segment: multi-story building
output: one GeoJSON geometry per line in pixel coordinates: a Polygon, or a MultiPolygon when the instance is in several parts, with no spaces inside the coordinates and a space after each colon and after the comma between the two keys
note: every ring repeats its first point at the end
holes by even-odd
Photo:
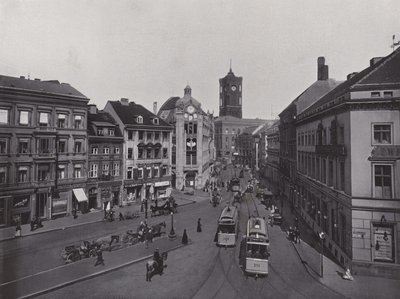
{"type": "Polygon", "coordinates": [[[122,205],[123,183],[123,148],[124,140],[120,130],[116,122],[109,113],[97,109],[96,105],[90,104],[88,111],[88,168],[87,191],[89,195],[88,208],[90,209],[105,208],[110,201],[114,205],[122,205]]]}
{"type": "Polygon", "coordinates": [[[158,113],[159,117],[174,126],[173,144],[172,151],[172,163],[174,171],[173,177],[174,187],[181,190],[186,187],[198,189],[202,188],[211,176],[215,159],[214,138],[214,116],[203,111],[199,102],[191,96],[191,90],[190,86],[186,86],[183,98],[171,97],[162,105],[158,113]]]}
{"type": "Polygon", "coordinates": [[[116,122],[121,130],[124,139],[123,152],[123,161],[122,168],[124,184],[120,204],[125,205],[130,203],[139,199],[143,201],[152,198],[161,198],[166,196],[166,191],[171,182],[171,153],[172,135],[173,127],[142,106],[124,98],[119,101],[108,101],[104,109],[105,112],[109,113],[116,122]]]}
{"type": "Polygon", "coordinates": [[[59,215],[69,214],[72,210],[82,208],[81,203],[88,201],[85,193],[87,162],[87,104],[89,99],[68,84],[53,80],[49,81],[33,80],[4,76],[0,76],[0,226],[13,224],[18,218],[23,224],[29,222],[34,216],[50,219],[59,215]]]}
{"type": "Polygon", "coordinates": [[[266,148],[265,167],[261,171],[260,175],[268,179],[271,184],[275,186],[279,184],[280,179],[279,164],[280,166],[279,159],[280,146],[279,137],[279,127],[280,121],[278,120],[270,127],[264,131],[265,136],[266,142],[266,148]]]}
{"type": "Polygon", "coordinates": [[[253,136],[254,131],[259,127],[257,126],[251,126],[253,127],[248,127],[244,129],[242,133],[236,137],[235,142],[235,152],[237,153],[235,159],[235,164],[239,164],[241,167],[245,167],[251,169],[255,165],[253,165],[255,157],[253,155],[253,147],[254,143],[253,136]]]}
{"type": "Polygon", "coordinates": [[[280,157],[279,157],[281,177],[279,187],[280,192],[283,197],[288,199],[293,206],[294,202],[294,194],[293,192],[296,180],[296,163],[297,159],[296,144],[296,123],[297,115],[301,113],[305,109],[316,101],[322,96],[337,86],[341,82],[329,78],[328,66],[325,63],[325,57],[319,57],[317,61],[317,81],[311,85],[294,100],[279,114],[280,120],[279,128],[280,152],[280,157]]]}
{"type": "Polygon", "coordinates": [[[242,77],[236,77],[232,71],[232,69],[230,69],[227,75],[223,78],[219,79],[219,84],[220,88],[219,93],[219,116],[215,121],[215,145],[217,158],[230,161],[234,152],[235,144],[235,138],[241,134],[245,128],[253,126],[259,126],[266,122],[266,120],[260,119],[246,119],[242,118],[242,77]]]}
{"type": "Polygon", "coordinates": [[[325,245],[342,264],[348,266],[352,263],[353,271],[381,274],[393,274],[400,277],[400,127],[400,48],[386,57],[371,59],[369,67],[358,73],[351,73],[345,81],[297,116],[297,149],[298,183],[296,189],[297,199],[300,203],[302,216],[316,232],[326,232],[325,245]]]}

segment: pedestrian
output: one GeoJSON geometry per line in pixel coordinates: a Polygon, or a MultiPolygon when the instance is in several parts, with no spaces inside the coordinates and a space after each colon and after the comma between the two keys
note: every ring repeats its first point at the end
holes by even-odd
{"type": "Polygon", "coordinates": [[[187,233],[185,228],[183,233],[182,240],[182,244],[187,245],[188,243],[188,238],[187,233]]]}
{"type": "Polygon", "coordinates": [[[197,225],[197,232],[202,232],[201,218],[198,218],[197,225]]]}
{"type": "Polygon", "coordinates": [[[21,226],[19,221],[18,220],[16,227],[15,237],[21,237],[21,226]]]}
{"type": "Polygon", "coordinates": [[[300,245],[300,231],[298,227],[296,227],[295,230],[296,243],[299,243],[300,245]]]}
{"type": "Polygon", "coordinates": [[[103,250],[99,249],[97,251],[97,258],[96,262],[94,266],[96,266],[100,264],[104,266],[104,264],[105,266],[103,257],[102,252],[102,251],[103,250]]]}

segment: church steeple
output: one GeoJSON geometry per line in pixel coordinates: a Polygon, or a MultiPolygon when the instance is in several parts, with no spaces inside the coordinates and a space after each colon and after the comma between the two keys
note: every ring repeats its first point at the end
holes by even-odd
{"type": "Polygon", "coordinates": [[[187,85],[184,90],[184,95],[191,95],[191,90],[192,90],[190,86],[188,85],[187,85]]]}
{"type": "Polygon", "coordinates": [[[228,74],[223,78],[219,79],[220,85],[220,95],[219,116],[232,116],[238,118],[242,118],[242,77],[236,77],[232,71],[232,62],[230,59],[230,66],[228,74]]]}

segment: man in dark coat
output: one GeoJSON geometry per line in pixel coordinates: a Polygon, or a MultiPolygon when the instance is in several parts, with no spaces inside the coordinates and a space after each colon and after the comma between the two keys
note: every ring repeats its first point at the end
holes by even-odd
{"type": "Polygon", "coordinates": [[[104,266],[105,264],[104,265],[104,260],[102,255],[102,251],[103,250],[99,249],[97,251],[97,258],[96,262],[94,266],[96,266],[100,264],[104,266]]]}
{"type": "Polygon", "coordinates": [[[201,218],[198,218],[197,225],[197,232],[202,232],[201,218]]]}
{"type": "Polygon", "coordinates": [[[188,243],[188,238],[187,233],[185,228],[183,233],[182,240],[182,244],[187,245],[188,243]]]}

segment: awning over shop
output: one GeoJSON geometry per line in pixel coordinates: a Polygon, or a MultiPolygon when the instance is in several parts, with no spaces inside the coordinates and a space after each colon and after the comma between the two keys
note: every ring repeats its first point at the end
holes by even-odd
{"type": "Polygon", "coordinates": [[[76,188],[78,189],[73,189],[73,192],[78,202],[83,202],[88,201],[88,199],[83,189],[84,188],[76,188]]]}

